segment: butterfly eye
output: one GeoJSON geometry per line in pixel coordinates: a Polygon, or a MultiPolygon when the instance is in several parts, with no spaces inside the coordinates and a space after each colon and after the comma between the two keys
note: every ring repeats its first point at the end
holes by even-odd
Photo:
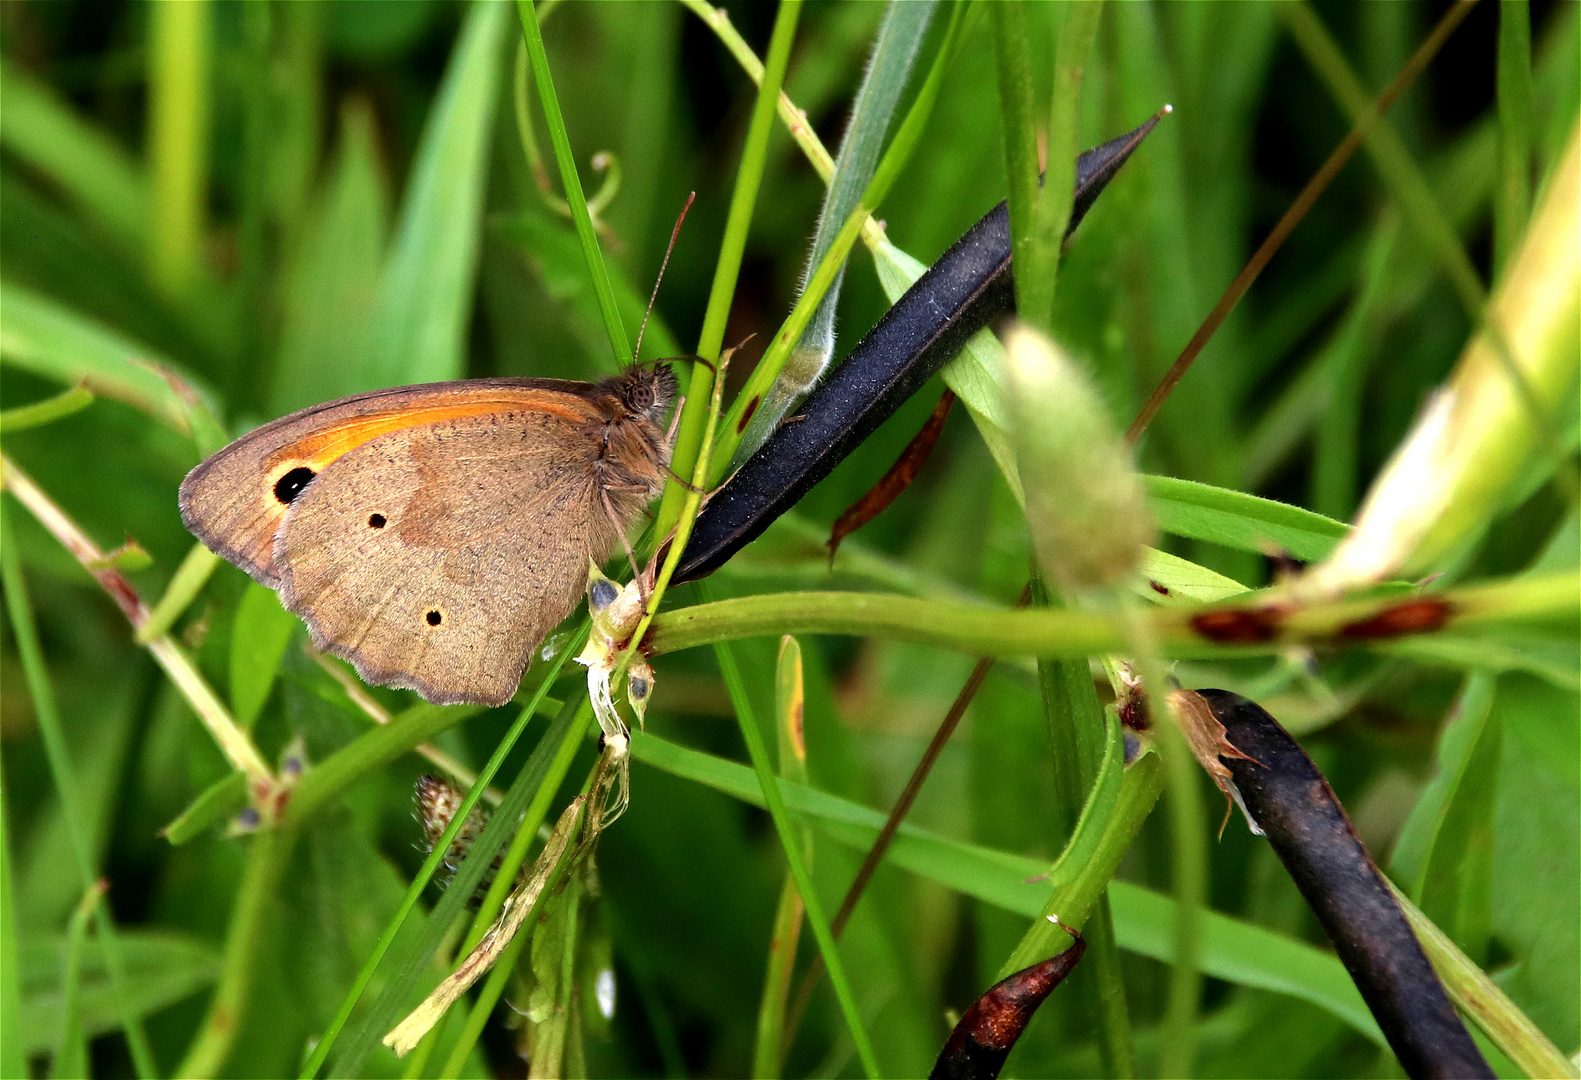
{"type": "Polygon", "coordinates": [[[313,470],[304,466],[298,466],[288,471],[278,478],[273,489],[276,499],[283,504],[290,504],[314,478],[316,474],[313,470]]]}

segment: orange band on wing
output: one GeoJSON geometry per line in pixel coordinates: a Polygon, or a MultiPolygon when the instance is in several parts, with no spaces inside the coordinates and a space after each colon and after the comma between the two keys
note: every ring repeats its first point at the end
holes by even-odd
{"type": "Polygon", "coordinates": [[[551,391],[521,390],[503,393],[495,390],[459,399],[442,400],[356,416],[306,436],[275,451],[264,464],[270,476],[283,463],[306,466],[317,472],[368,441],[390,433],[461,418],[507,412],[531,411],[552,414],[575,423],[587,422],[597,416],[588,403],[572,395],[551,391]]]}

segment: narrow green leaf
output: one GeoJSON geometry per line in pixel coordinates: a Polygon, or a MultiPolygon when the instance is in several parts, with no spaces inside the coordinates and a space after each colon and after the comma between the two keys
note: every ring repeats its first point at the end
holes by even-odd
{"type": "Polygon", "coordinates": [[[150,268],[154,280],[168,296],[180,298],[190,295],[202,277],[208,200],[210,107],[214,97],[210,79],[213,50],[211,4],[206,0],[174,5],[158,5],[150,9],[147,52],[149,105],[147,138],[151,195],[150,268]]]}
{"type": "MultiPolygon", "coordinates": [[[[92,841],[54,692],[45,662],[13,532],[5,514],[0,511],[0,573],[15,644],[44,745],[50,773],[67,828],[73,858],[83,888],[90,888],[98,879],[92,841]]],[[[119,1006],[118,1017],[126,1034],[138,1076],[148,1078],[157,1074],[148,1040],[132,1001],[126,954],[105,905],[94,906],[98,933],[119,1006]]]]}
{"type": "Polygon", "coordinates": [[[197,597],[221,562],[220,557],[198,541],[192,545],[161,596],[151,610],[148,618],[134,634],[134,639],[140,644],[145,644],[168,633],[175,622],[197,597]]]}
{"type": "MultiPolygon", "coordinates": [[[[566,229],[563,223],[536,211],[531,210],[490,219],[498,233],[518,245],[539,273],[545,289],[554,300],[570,308],[577,323],[590,327],[601,326],[597,297],[591,288],[581,247],[574,233],[566,229]]],[[[639,323],[646,309],[648,295],[639,290],[616,268],[610,268],[610,281],[617,307],[624,322],[634,325],[639,323]]],[[[649,320],[644,341],[650,356],[680,356],[684,351],[656,309],[649,320]]]]}
{"type": "Polygon", "coordinates": [[[250,580],[238,607],[232,630],[229,673],[232,710],[237,723],[249,731],[268,697],[287,647],[299,623],[297,617],[283,609],[276,592],[250,580]]]}
{"type": "MultiPolygon", "coordinates": [[[[128,975],[129,1005],[133,1015],[145,1017],[192,995],[213,982],[219,967],[219,954],[212,945],[197,938],[170,930],[131,930],[120,933],[120,942],[128,975]]],[[[21,1035],[4,1040],[29,1057],[49,1050],[62,1022],[62,962],[66,945],[63,935],[34,935],[21,943],[16,971],[22,987],[21,1024],[13,1030],[21,1035]]],[[[108,973],[101,941],[91,940],[83,952],[80,1015],[84,1035],[91,1038],[117,1030],[122,1020],[114,983],[108,973]]]]}
{"type": "Polygon", "coordinates": [[[1496,79],[1499,134],[1499,173],[1494,204],[1494,272],[1501,272],[1520,240],[1530,208],[1531,171],[1534,128],[1534,96],[1531,47],[1531,15],[1527,0],[1500,0],[1496,79]]]}
{"type": "Polygon", "coordinates": [[[79,385],[46,400],[0,412],[0,434],[10,435],[31,428],[48,424],[81,411],[91,405],[94,399],[92,393],[85,387],[79,385]]]}
{"type": "Polygon", "coordinates": [[[480,247],[490,134],[501,78],[504,38],[510,10],[504,4],[483,2],[470,7],[424,130],[408,183],[397,229],[380,283],[374,321],[374,346],[366,361],[363,380],[373,387],[461,378],[480,247]]]}
{"type": "Polygon", "coordinates": [[[68,923],[62,981],[61,1016],[58,1039],[51,1061],[51,1076],[65,1078],[88,1076],[87,1046],[82,1024],[80,995],[83,957],[87,944],[88,929],[94,911],[102,900],[107,884],[103,878],[91,884],[68,923]]]}
{"type": "MultiPolygon", "coordinates": [[[[687,390],[688,406],[684,409],[673,445],[671,467],[680,475],[691,475],[707,434],[707,422],[716,373],[709,365],[719,360],[758,192],[766,165],[768,140],[774,129],[775,111],[789,60],[800,10],[800,0],[782,0],[777,10],[770,44],[743,150],[698,341],[697,354],[710,364],[693,364],[687,390]]],[[[685,500],[685,489],[674,483],[667,485],[657,521],[657,534],[666,535],[678,523],[685,500]]],[[[720,458],[721,464],[729,460],[728,446],[720,458]]]]}
{"type": "Polygon", "coordinates": [[[0,141],[11,153],[58,184],[72,200],[116,238],[123,251],[141,253],[148,225],[149,194],[146,179],[129,153],[99,127],[82,119],[49,89],[16,70],[13,63],[0,64],[0,96],[5,103],[0,115],[0,141]]]}
{"type": "MultiPolygon", "coordinates": [[[[1205,911],[1200,926],[1199,959],[1203,973],[1242,985],[1287,994],[1325,1008],[1382,1047],[1386,1042],[1342,965],[1331,953],[1232,917],[1205,911]]],[[[1027,918],[1039,918],[1049,891],[1046,862],[961,842],[902,823],[886,861],[966,895],[1027,918]]],[[[755,806],[763,806],[761,791],[750,768],[637,731],[631,740],[634,758],[676,776],[698,782],[755,806]]],[[[1110,881],[1108,888],[1120,947],[1166,963],[1173,959],[1175,917],[1172,899],[1128,882],[1110,881]]],[[[819,790],[781,781],[786,807],[838,842],[858,851],[865,851],[884,823],[884,814],[819,790]]]]}
{"type": "Polygon", "coordinates": [[[1217,543],[1228,547],[1264,554],[1272,544],[1305,561],[1325,557],[1349,531],[1346,525],[1301,508],[1218,487],[1169,477],[1147,476],[1149,503],[1161,530],[1174,535],[1217,543]]]}
{"type": "Polygon", "coordinates": [[[180,846],[200,835],[212,826],[240,811],[247,803],[247,778],[245,773],[237,771],[228,774],[205,789],[180,814],[161,830],[161,835],[173,846],[180,846]]]}
{"type": "Polygon", "coordinates": [[[353,101],[342,109],[338,147],[327,180],[305,212],[299,242],[285,265],[282,322],[270,400],[272,412],[282,413],[372,388],[373,356],[376,334],[376,314],[390,209],[389,185],[380,165],[372,110],[364,103],[353,101]]]}
{"type": "MultiPolygon", "coordinates": [[[[936,0],[890,0],[854,99],[849,119],[825,194],[808,261],[808,273],[818,266],[870,181],[877,166],[885,136],[936,6],[936,0]]],[[[831,360],[835,345],[835,320],[844,272],[843,265],[775,382],[753,414],[735,455],[738,462],[751,454],[779,424],[789,407],[815,384],[831,360]]]]}
{"type": "MultiPolygon", "coordinates": [[[[182,433],[192,433],[189,407],[159,369],[177,373],[178,367],[152,349],[23,286],[7,281],[3,286],[4,321],[0,325],[0,356],[5,362],[39,376],[70,386],[80,384],[95,394],[128,403],[182,433]]],[[[178,377],[207,401],[213,396],[184,372],[178,377]]]]}
{"type": "MultiPolygon", "coordinates": [[[[11,826],[4,789],[0,787],[0,1027],[9,1032],[19,1033],[25,1030],[22,1018],[23,1005],[17,909],[9,837],[11,826]]],[[[0,1074],[10,1078],[28,1076],[26,1057],[20,1037],[0,1038],[0,1074]]]]}
{"type": "Polygon", "coordinates": [[[715,651],[756,775],[763,806],[769,811],[776,827],[789,870],[795,881],[806,915],[822,956],[848,1031],[867,1076],[873,1078],[881,1075],[870,1041],[851,990],[837,946],[806,866],[799,837],[789,817],[780,787],[769,760],[761,726],[754,713],[730,646],[720,643],[715,651]]]}
{"type": "Polygon", "coordinates": [[[544,112],[569,211],[579,239],[617,369],[629,366],[632,360],[631,346],[621,319],[580,179],[540,32],[537,9],[532,0],[517,0],[517,10],[541,105],[544,112]]]}

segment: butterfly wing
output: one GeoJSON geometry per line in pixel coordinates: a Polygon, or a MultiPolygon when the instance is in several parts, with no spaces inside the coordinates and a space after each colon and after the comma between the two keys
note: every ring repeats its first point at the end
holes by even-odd
{"type": "Polygon", "coordinates": [[[483,416],[530,409],[552,412],[570,421],[592,419],[597,413],[584,396],[589,384],[542,379],[490,379],[401,387],[370,392],[308,408],[259,427],[214,454],[192,470],[182,483],[178,500],[185,526],[208,546],[270,588],[278,588],[282,577],[275,561],[274,542],[290,505],[307,483],[347,453],[380,436],[466,416],[483,416]]]}
{"type": "Polygon", "coordinates": [[[456,417],[427,425],[418,439],[400,431],[371,439],[334,461],[289,505],[272,554],[284,606],[305,618],[317,646],[351,661],[367,682],[415,689],[431,702],[500,704],[512,697],[534,649],[574,606],[585,584],[588,558],[603,562],[619,538],[603,507],[592,466],[598,443],[582,426],[551,410],[456,417]]]}

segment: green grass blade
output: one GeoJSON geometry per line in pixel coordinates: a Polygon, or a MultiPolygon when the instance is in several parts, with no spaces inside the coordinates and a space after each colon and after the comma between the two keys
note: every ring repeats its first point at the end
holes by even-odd
{"type": "Polygon", "coordinates": [[[21,285],[6,281],[3,286],[4,321],[0,325],[0,356],[6,363],[68,386],[81,384],[96,395],[125,402],[149,414],[180,433],[192,432],[189,407],[159,369],[170,370],[204,399],[212,400],[212,393],[155,350],[21,285]]]}
{"type": "Polygon", "coordinates": [[[867,1076],[871,1078],[882,1075],[850,987],[838,949],[805,863],[797,830],[786,809],[777,778],[770,763],[761,727],[754,713],[730,645],[716,645],[716,654],[756,775],[764,805],[773,819],[787,863],[801,897],[807,920],[816,940],[848,1030],[867,1076]]]}
{"type": "Polygon", "coordinates": [[[0,65],[0,96],[5,103],[0,115],[0,141],[9,151],[54,181],[83,211],[105,227],[124,251],[142,253],[147,229],[149,198],[147,181],[130,154],[97,126],[81,118],[49,89],[17,71],[11,62],[0,65]]]}
{"type": "MultiPolygon", "coordinates": [[[[800,0],[782,0],[778,9],[769,48],[743,150],[698,341],[697,355],[713,364],[720,356],[753,213],[766,164],[768,140],[774,129],[775,110],[779,100],[800,11],[800,0]]],[[[687,401],[673,447],[671,466],[680,476],[691,475],[705,438],[709,406],[713,396],[715,372],[704,364],[693,364],[687,389],[687,401]]],[[[668,483],[657,519],[656,534],[663,537],[678,522],[686,492],[679,484],[668,483]]],[[[719,461],[729,461],[728,446],[719,461]]]]}
{"type": "Polygon", "coordinates": [[[161,831],[161,835],[173,846],[179,846],[193,839],[218,822],[241,810],[247,803],[247,774],[238,771],[230,773],[206,788],[174,819],[161,831]]]}
{"type": "Polygon", "coordinates": [[[83,957],[87,942],[88,927],[108,885],[107,881],[100,879],[91,885],[69,920],[66,939],[60,1024],[58,1041],[52,1057],[50,1076],[67,1078],[88,1076],[87,1047],[81,1017],[81,992],[83,957]]]}
{"type": "Polygon", "coordinates": [[[0,435],[8,435],[32,428],[45,425],[78,413],[92,404],[94,396],[86,387],[78,386],[42,401],[0,412],[0,435]]]}
{"type": "Polygon", "coordinates": [[[532,0],[517,0],[517,10],[535,81],[570,212],[586,261],[617,369],[629,366],[632,361],[632,352],[594,229],[551,74],[539,27],[537,11],[532,0]]]}
{"type": "Polygon", "coordinates": [[[211,5],[207,0],[150,9],[148,60],[149,100],[148,147],[151,200],[150,268],[153,280],[169,297],[187,297],[204,276],[203,247],[205,242],[208,192],[212,46],[211,5]]]}
{"type": "Polygon", "coordinates": [[[739,440],[747,410],[755,410],[776,378],[834,280],[866,222],[883,202],[905,169],[922,138],[960,40],[965,7],[962,0],[952,6],[950,20],[928,74],[862,196],[810,276],[800,297],[731,405],[718,436],[719,454],[713,472],[713,481],[722,481],[739,440]]]}
{"type": "Polygon", "coordinates": [[[269,402],[272,413],[281,414],[316,403],[374,388],[372,352],[375,346],[377,309],[390,215],[388,181],[380,164],[372,109],[354,100],[342,109],[338,147],[324,185],[304,211],[300,239],[282,267],[283,287],[280,335],[269,402]]]}
{"type": "Polygon", "coordinates": [[[1576,1077],[1581,1074],[1574,1061],[1565,1057],[1519,1007],[1430,920],[1391,882],[1391,887],[1418,939],[1455,1004],[1473,1020],[1515,1064],[1531,1077],[1576,1077]]]}
{"type": "Polygon", "coordinates": [[[1496,75],[1499,139],[1499,172],[1494,203],[1494,273],[1501,272],[1520,241],[1530,209],[1532,156],[1534,129],[1534,94],[1531,41],[1531,16],[1527,0],[1500,0],[1496,75]]]}
{"type": "MultiPolygon", "coordinates": [[[[552,775],[550,766],[565,741],[579,742],[589,722],[568,703],[533,752],[450,883],[445,894],[424,922],[421,933],[412,935],[391,957],[392,976],[377,1000],[353,1025],[332,1069],[336,1075],[355,1075],[397,1018],[420,973],[470,899],[506,835],[547,781],[557,787],[560,778],[552,775]]],[[[450,826],[434,847],[346,997],[323,1042],[330,1043],[346,1023],[363,990],[394,941],[398,931],[432,877],[466,819],[532,717],[538,703],[536,699],[524,707],[468,793],[450,826]]],[[[329,1046],[311,1057],[301,1074],[304,1078],[314,1075],[327,1057],[329,1046]]],[[[557,671],[575,647],[566,647],[551,662],[557,671]]],[[[551,680],[546,678],[535,697],[546,696],[551,680]]]]}
{"type": "MultiPolygon", "coordinates": [[[[11,1033],[23,1033],[22,1006],[21,973],[16,895],[9,836],[11,827],[4,784],[0,782],[0,1027],[11,1033]]],[[[0,1074],[9,1077],[27,1076],[27,1064],[21,1037],[9,1037],[0,1041],[0,1074]]]]}
{"type": "Polygon", "coordinates": [[[134,640],[144,645],[166,634],[196,598],[220,564],[221,558],[200,542],[192,545],[158,600],[153,606],[146,621],[134,633],[134,640]]]}
{"type": "Polygon", "coordinates": [[[1145,480],[1149,495],[1149,505],[1162,531],[1186,538],[1208,541],[1241,550],[1264,554],[1269,544],[1277,545],[1301,560],[1324,558],[1350,530],[1345,524],[1301,508],[1210,485],[1168,477],[1148,476],[1145,480]]]}
{"type": "Polygon", "coordinates": [[[366,382],[375,386],[455,379],[464,375],[467,337],[478,265],[492,123],[500,86],[508,8],[495,2],[471,5],[424,129],[380,285],[374,322],[374,346],[367,359],[366,382]]]}
{"type": "MultiPolygon", "coordinates": [[[[83,818],[80,798],[52,683],[45,663],[14,534],[4,511],[0,508],[0,571],[15,644],[45,749],[49,767],[71,843],[73,857],[84,889],[98,880],[88,823],[83,818]]],[[[157,1069],[141,1020],[132,1008],[128,975],[120,945],[111,919],[103,906],[96,906],[96,926],[121,1008],[121,1020],[139,1077],[157,1076],[157,1069]]]]}
{"type": "MultiPolygon", "coordinates": [[[[1205,974],[1241,985],[1288,994],[1330,1011],[1381,1047],[1386,1042],[1342,965],[1330,952],[1224,914],[1202,912],[1199,961],[1205,974]]],[[[886,860],[919,876],[1025,918],[1039,918],[1049,893],[1047,862],[958,841],[903,822],[886,860]]],[[[676,776],[697,782],[761,808],[762,792],[750,768],[637,731],[632,740],[633,758],[676,776]]],[[[1167,963],[1173,959],[1175,915],[1171,898],[1125,881],[1109,882],[1117,940],[1122,948],[1167,963]]],[[[856,851],[866,851],[885,821],[881,812],[818,790],[782,781],[781,788],[788,808],[831,838],[856,851]]]]}
{"type": "Polygon", "coordinates": [[[298,619],[283,608],[275,592],[250,580],[238,606],[232,629],[229,663],[230,695],[233,714],[238,724],[250,731],[268,698],[287,648],[298,627],[298,619]]]}
{"type": "MultiPolygon", "coordinates": [[[[937,4],[935,0],[890,0],[872,48],[865,74],[853,100],[851,114],[827,189],[808,261],[808,273],[818,266],[869,183],[878,164],[884,139],[937,4]]],[[[800,340],[796,344],[772,387],[753,414],[736,453],[738,461],[753,452],[777,426],[790,406],[814,385],[828,365],[835,347],[835,318],[843,277],[843,268],[835,278],[800,340]]]]}

